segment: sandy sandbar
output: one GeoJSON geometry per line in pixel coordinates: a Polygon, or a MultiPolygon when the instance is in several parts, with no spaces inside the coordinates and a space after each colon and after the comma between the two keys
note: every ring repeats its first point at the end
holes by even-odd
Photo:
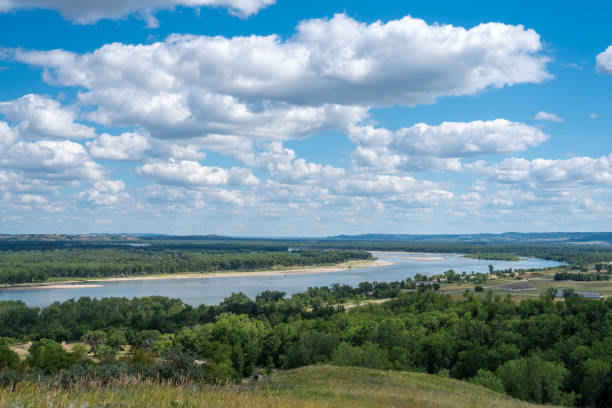
{"type": "Polygon", "coordinates": [[[372,252],[376,255],[379,254],[384,254],[385,258],[396,259],[406,259],[422,261],[439,261],[445,258],[438,256],[432,256],[428,254],[423,253],[401,252],[372,252]]]}
{"type": "Polygon", "coordinates": [[[231,277],[276,276],[302,274],[312,274],[336,272],[367,267],[380,267],[393,265],[392,262],[377,260],[371,261],[361,261],[344,263],[332,266],[307,267],[277,270],[265,270],[259,271],[237,272],[187,273],[177,274],[153,275],[90,279],[82,281],[65,281],[57,283],[40,284],[32,285],[0,287],[0,291],[18,291],[48,289],[78,289],[100,287],[105,286],[101,282],[132,281],[176,279],[195,279],[208,278],[231,277]]]}

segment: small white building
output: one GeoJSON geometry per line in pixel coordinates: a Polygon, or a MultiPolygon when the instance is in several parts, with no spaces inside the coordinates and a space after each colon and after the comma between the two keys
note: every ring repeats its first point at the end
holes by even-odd
{"type": "MultiPolygon", "coordinates": [[[[580,296],[585,298],[594,299],[604,299],[604,297],[602,294],[594,292],[573,292],[573,295],[580,296]]],[[[558,290],[560,291],[557,291],[555,296],[560,298],[565,296],[564,295],[564,291],[562,290],[558,290]]]]}
{"type": "Polygon", "coordinates": [[[433,281],[415,281],[415,285],[418,286],[432,286],[439,282],[433,281]]]}

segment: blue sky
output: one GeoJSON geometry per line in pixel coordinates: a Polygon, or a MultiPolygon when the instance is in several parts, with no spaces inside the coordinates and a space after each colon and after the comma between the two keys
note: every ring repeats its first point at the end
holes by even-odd
{"type": "Polygon", "coordinates": [[[460,233],[519,231],[609,231],[612,226],[612,28],[609,23],[612,5],[596,1],[561,7],[558,2],[513,2],[511,8],[498,2],[378,2],[361,0],[295,2],[267,0],[140,0],[84,2],[76,0],[0,0],[0,233],[139,232],[265,236],[320,236],[344,233],[460,233]]]}

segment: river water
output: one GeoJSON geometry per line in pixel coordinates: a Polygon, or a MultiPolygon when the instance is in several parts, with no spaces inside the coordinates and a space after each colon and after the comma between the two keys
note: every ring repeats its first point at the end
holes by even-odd
{"type": "Polygon", "coordinates": [[[271,276],[219,277],[211,278],[172,279],[96,282],[101,287],[88,287],[84,284],[68,289],[44,289],[9,291],[0,289],[0,300],[22,300],[30,306],[45,307],[57,301],[61,302],[73,298],[88,296],[93,298],[114,297],[125,297],[129,298],[156,295],[182,299],[185,303],[196,306],[201,304],[212,305],[217,304],[233,292],[243,292],[251,298],[266,290],[284,291],[289,295],[304,291],[309,287],[330,285],[336,283],[357,286],[360,282],[369,281],[389,282],[402,280],[420,273],[426,275],[439,274],[451,268],[460,273],[463,271],[487,273],[490,264],[497,269],[515,269],[546,268],[562,265],[558,262],[534,258],[525,258],[520,261],[497,261],[470,259],[457,254],[425,254],[378,252],[372,252],[377,259],[395,263],[390,266],[358,268],[338,272],[271,276]]]}

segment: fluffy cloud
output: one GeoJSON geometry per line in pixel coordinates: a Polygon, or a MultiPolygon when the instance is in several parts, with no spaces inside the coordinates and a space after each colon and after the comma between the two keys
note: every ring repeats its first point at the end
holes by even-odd
{"type": "MultiPolygon", "coordinates": [[[[201,150],[204,148],[211,148],[210,143],[207,143],[207,138],[185,141],[180,140],[173,142],[152,138],[147,134],[130,132],[126,132],[116,136],[104,133],[94,140],[86,143],[90,153],[93,158],[123,161],[144,161],[149,158],[168,158],[182,160],[202,160],[207,154],[201,150]]],[[[229,150],[229,145],[227,149],[222,149],[223,153],[227,154],[234,153],[235,149],[229,150]]]]}
{"type": "MultiPolygon", "coordinates": [[[[8,207],[17,210],[27,210],[33,207],[50,212],[62,211],[71,206],[71,197],[61,195],[65,187],[78,188],[89,185],[89,189],[76,194],[76,197],[96,205],[112,205],[129,196],[124,192],[125,186],[122,180],[109,180],[102,166],[93,161],[83,145],[70,141],[44,140],[32,142],[22,140],[4,147],[0,146],[0,198],[8,207]]],[[[0,133],[4,127],[0,126],[0,133]]]]}
{"type": "Polygon", "coordinates": [[[15,60],[42,67],[46,81],[56,85],[82,87],[80,102],[93,108],[89,119],[108,126],[139,125],[156,137],[196,137],[214,134],[240,136],[266,140],[284,140],[308,136],[328,130],[341,130],[363,119],[370,107],[395,104],[412,105],[434,102],[438,97],[473,94],[491,87],[495,88],[529,82],[538,83],[551,77],[546,68],[547,58],[541,54],[542,44],[537,33],[524,27],[494,23],[482,24],[469,29],[447,25],[430,25],[421,20],[408,17],[383,23],[364,24],[342,14],[329,19],[306,20],[298,26],[296,35],[285,41],[275,35],[226,38],[189,35],[172,35],[163,42],[147,45],[108,44],[91,53],[77,54],[65,51],[30,51],[14,50],[9,53],[15,60]]]}
{"type": "Polygon", "coordinates": [[[44,180],[33,179],[20,172],[13,170],[0,170],[0,192],[10,195],[13,193],[20,194],[47,195],[57,195],[59,190],[57,185],[48,183],[44,180]]]}
{"type": "Polygon", "coordinates": [[[44,141],[29,142],[21,141],[7,148],[0,158],[0,167],[22,171],[28,174],[31,178],[47,180],[80,181],[92,181],[104,179],[104,172],[100,166],[92,160],[84,147],[80,144],[69,141],[60,141],[42,140],[44,141]]]}
{"type": "Polygon", "coordinates": [[[260,181],[247,169],[234,167],[230,169],[225,169],[218,167],[203,166],[194,161],[183,160],[178,162],[174,161],[148,163],[138,167],[137,172],[140,176],[152,179],[161,184],[180,186],[188,186],[227,185],[225,184],[238,185],[252,185],[256,184],[260,181]]]}
{"type": "Polygon", "coordinates": [[[266,204],[264,209],[281,213],[286,210],[319,211],[341,211],[347,214],[366,213],[379,213],[384,210],[386,214],[398,212],[404,215],[409,208],[419,208],[423,210],[451,203],[454,194],[444,188],[443,184],[420,180],[407,176],[380,175],[363,173],[351,175],[325,183],[317,184],[294,184],[284,183],[274,180],[268,180],[258,187],[258,195],[266,204]]]}
{"type": "Polygon", "coordinates": [[[538,129],[524,124],[503,119],[489,121],[457,122],[444,122],[439,125],[430,125],[422,123],[393,132],[383,128],[375,128],[371,126],[356,126],[349,129],[350,138],[359,145],[353,154],[353,158],[358,166],[370,167],[389,170],[398,168],[412,170],[435,170],[458,171],[462,169],[460,158],[497,154],[502,154],[523,151],[532,146],[537,146],[550,137],[538,129]]]}
{"type": "Polygon", "coordinates": [[[344,169],[338,168],[332,166],[309,162],[302,158],[296,158],[295,152],[290,149],[284,148],[282,144],[278,142],[272,142],[268,147],[267,151],[261,153],[251,152],[244,154],[238,155],[239,159],[249,166],[260,168],[267,171],[272,179],[285,183],[296,184],[326,184],[332,182],[344,176],[346,172],[344,169]]]}
{"type": "Polygon", "coordinates": [[[22,137],[31,139],[50,138],[79,139],[92,138],[96,136],[95,129],[75,122],[77,114],[75,110],[63,107],[57,101],[47,97],[33,94],[28,94],[16,100],[4,102],[0,102],[0,114],[2,114],[10,121],[19,123],[14,130],[22,137]]]}
{"type": "Polygon", "coordinates": [[[596,60],[596,70],[601,73],[606,74],[612,75],[612,44],[604,51],[597,55],[596,60]]]}
{"type": "Polygon", "coordinates": [[[191,185],[189,188],[178,186],[156,185],[150,185],[139,191],[139,195],[155,208],[161,206],[172,209],[179,209],[182,211],[190,210],[194,208],[200,209],[205,208],[214,208],[218,205],[235,207],[236,206],[240,207],[255,204],[256,199],[243,191],[231,190],[215,187],[200,187],[194,188],[191,185]]]}
{"type": "Polygon", "coordinates": [[[15,142],[17,138],[15,131],[5,122],[0,121],[0,152],[2,152],[2,147],[7,146],[15,142]]]}
{"type": "Polygon", "coordinates": [[[340,183],[337,188],[338,192],[349,195],[362,195],[364,196],[415,193],[428,195],[441,192],[449,198],[452,198],[452,193],[441,190],[436,183],[425,181],[420,181],[408,176],[380,175],[366,175],[368,174],[351,178],[347,178],[340,183]]]}
{"type": "MultiPolygon", "coordinates": [[[[93,160],[87,150],[82,144],[68,140],[56,140],[60,138],[87,138],[95,136],[95,131],[91,128],[74,122],[76,115],[75,110],[62,108],[59,103],[51,99],[37,95],[27,95],[13,102],[0,102],[0,113],[13,122],[14,126],[0,120],[0,198],[8,209],[23,210],[37,209],[52,212],[65,210],[74,204],[68,194],[62,195],[66,188],[81,188],[85,186],[91,187],[76,194],[77,198],[96,205],[110,205],[118,203],[120,199],[130,197],[124,192],[125,184],[120,180],[108,180],[105,169],[93,160]]],[[[96,141],[98,150],[102,147],[110,149],[109,143],[104,147],[98,142],[107,140],[110,135],[104,135],[96,141]]],[[[123,135],[117,139],[125,141],[130,138],[123,135]]],[[[117,146],[116,151],[121,150],[123,146],[117,146]]]]}
{"type": "Polygon", "coordinates": [[[565,121],[562,118],[555,114],[542,111],[540,111],[534,115],[534,119],[539,120],[550,121],[557,122],[561,122],[565,121]]]}
{"type": "Polygon", "coordinates": [[[612,184],[612,153],[598,158],[582,157],[577,157],[566,159],[551,160],[547,159],[539,159],[529,160],[521,158],[510,158],[491,166],[477,166],[479,171],[486,175],[490,180],[506,184],[521,184],[531,188],[557,188],[561,186],[567,190],[572,188],[572,186],[583,185],[612,184]]]}
{"type": "Polygon", "coordinates": [[[154,27],[159,24],[153,15],[155,11],[166,9],[172,9],[178,6],[197,8],[202,7],[216,7],[228,9],[232,14],[242,17],[247,17],[270,5],[275,3],[275,0],[118,0],[110,1],[106,0],[94,1],[72,0],[0,0],[0,13],[25,8],[37,8],[57,10],[68,20],[81,24],[90,24],[102,19],[117,19],[125,17],[133,13],[138,13],[147,20],[149,26],[154,27]]]}
{"type": "Polygon", "coordinates": [[[110,205],[117,204],[120,200],[128,198],[128,194],[124,192],[125,188],[124,182],[120,180],[102,180],[94,183],[94,185],[89,190],[79,193],[77,196],[86,200],[95,205],[110,205]]]}
{"type": "Polygon", "coordinates": [[[146,158],[146,153],[151,147],[150,141],[148,136],[137,133],[124,133],[118,136],[114,136],[107,134],[103,134],[95,140],[87,143],[87,146],[91,155],[96,158],[105,159],[131,161],[140,161],[146,158]]]}
{"type": "Polygon", "coordinates": [[[201,145],[197,143],[189,143],[181,141],[177,143],[170,143],[156,139],[152,140],[153,145],[151,155],[161,157],[168,157],[172,159],[198,161],[203,159],[206,157],[206,153],[202,151],[201,145]]]}
{"type": "Polygon", "coordinates": [[[248,137],[241,137],[233,135],[220,135],[214,134],[208,136],[196,139],[190,139],[201,148],[223,154],[228,155],[234,154],[235,155],[244,154],[252,151],[254,145],[248,137]]]}

